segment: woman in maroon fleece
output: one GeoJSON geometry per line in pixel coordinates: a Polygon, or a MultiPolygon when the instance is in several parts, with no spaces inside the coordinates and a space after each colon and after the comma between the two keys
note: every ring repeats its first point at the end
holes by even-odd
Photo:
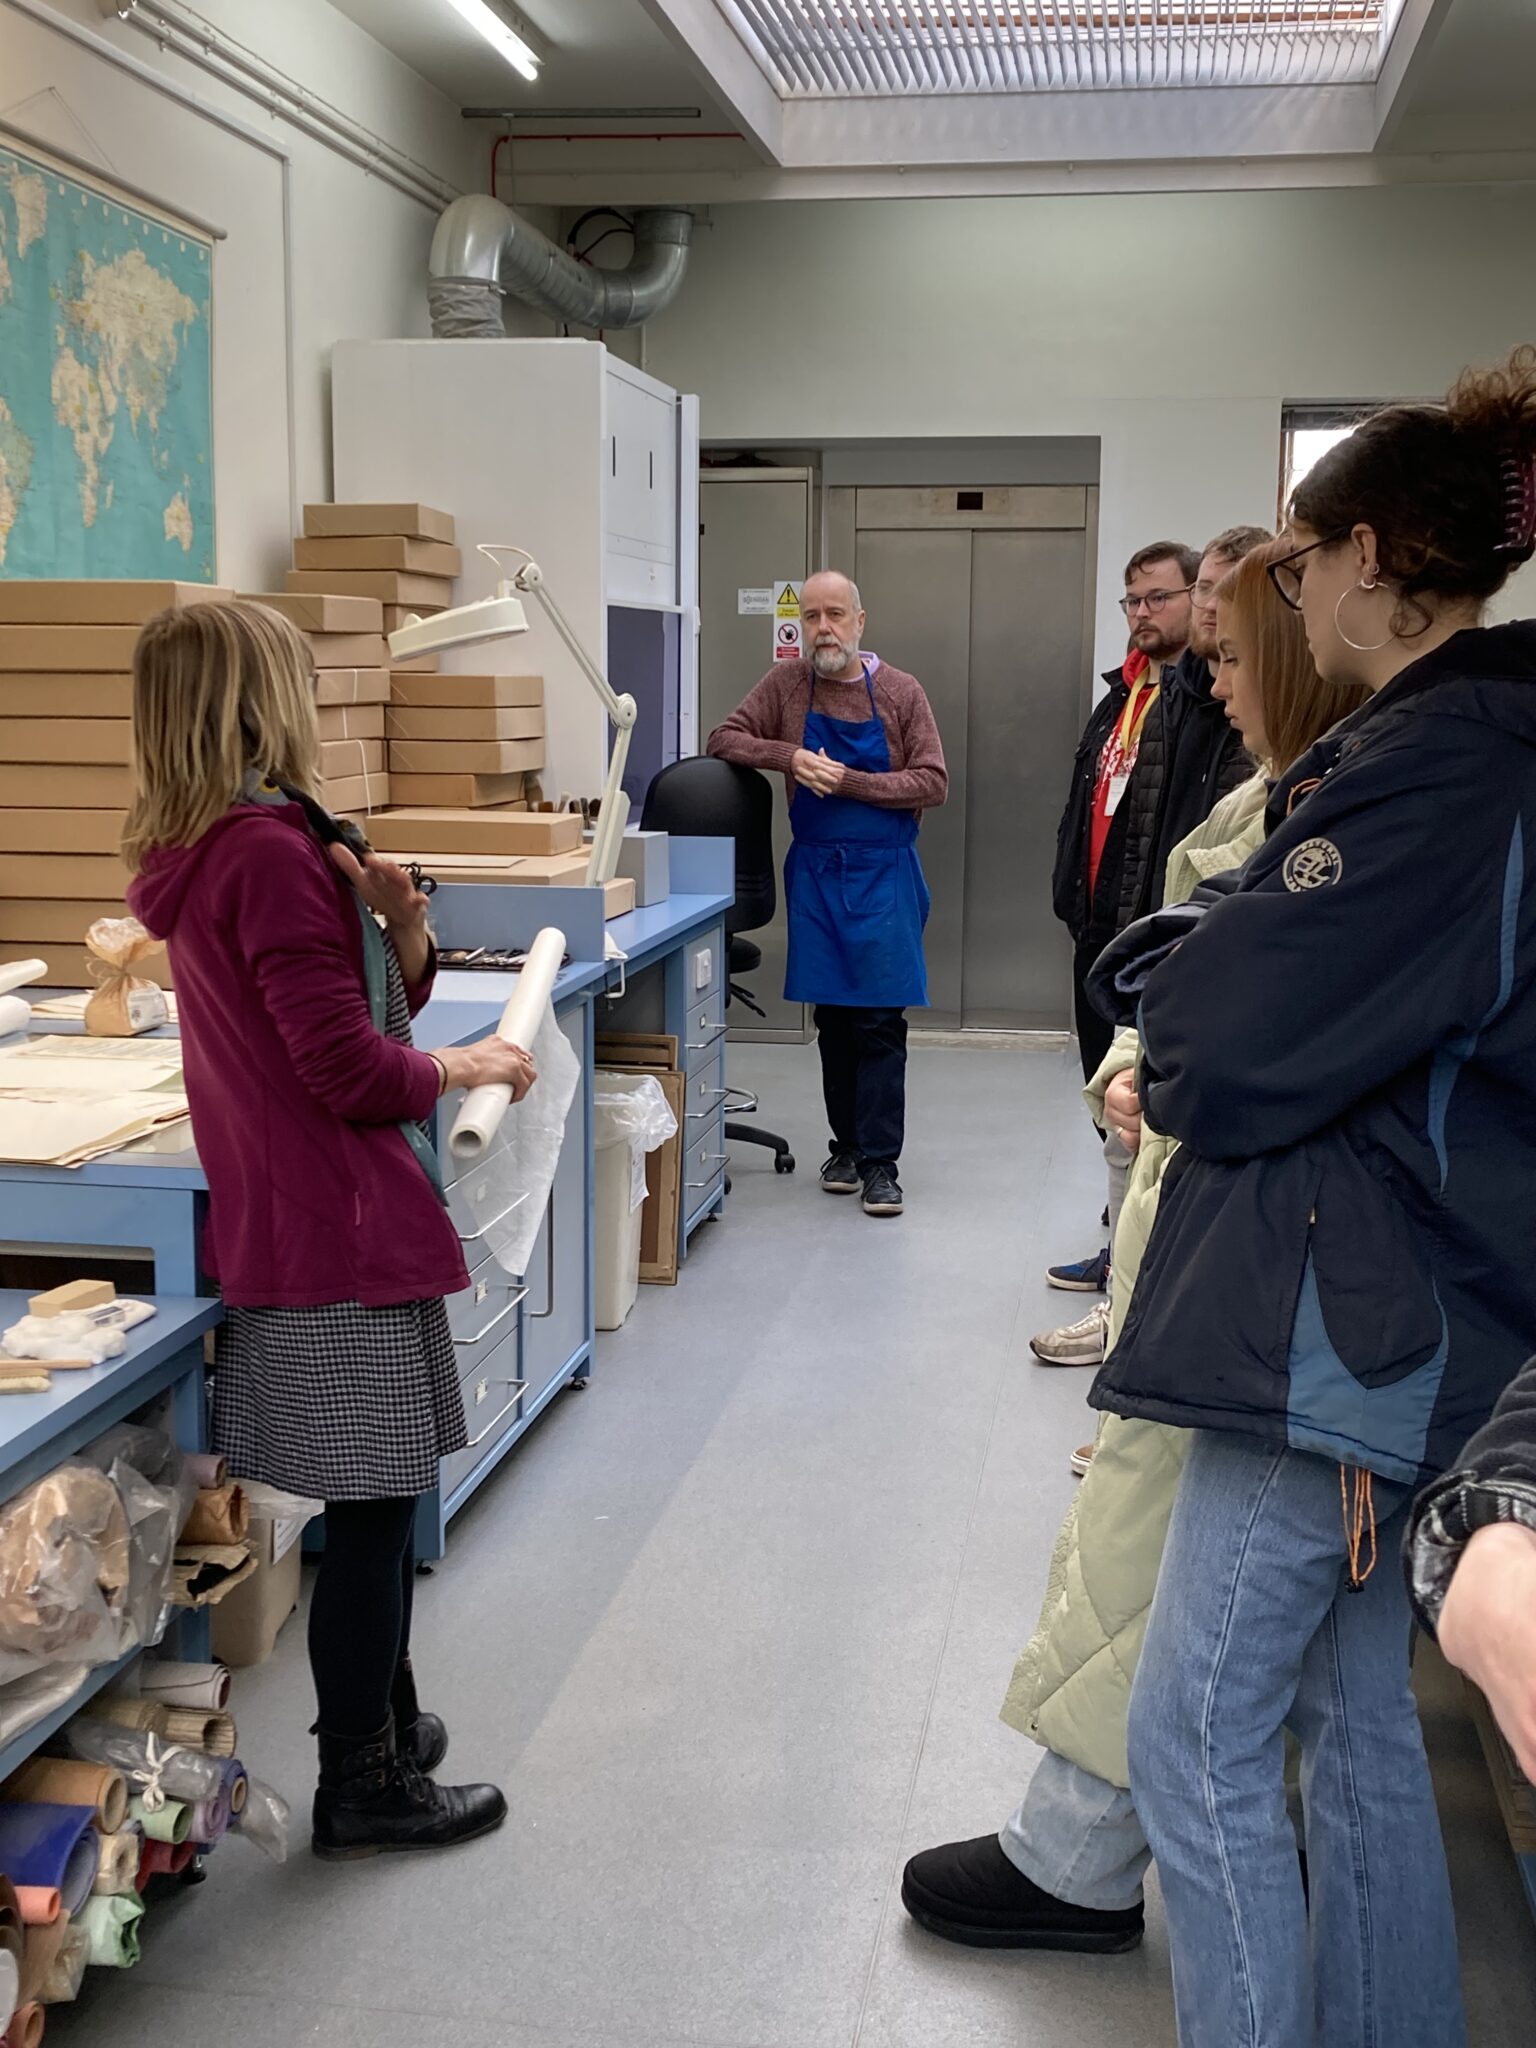
{"type": "Polygon", "coordinates": [[[211,1202],[203,1258],[225,1301],[214,1379],[214,1440],[238,1474],[326,1501],[326,1544],[310,1610],[309,1648],[319,1707],[320,1776],[312,1845],[329,1858],[454,1844],[500,1825],[507,1805],[494,1786],[439,1787],[430,1778],[447,1751],[443,1722],[418,1708],[409,1655],[415,1497],[435,1483],[439,1459],[464,1445],[464,1423],[444,1298],[468,1283],[425,1126],[444,1090],[500,1081],[521,1098],[535,1078],[527,1055],[495,1039],[429,1054],[412,1049],[409,1018],[426,1002],[436,968],[424,897],[401,868],[344,839],[313,797],[319,760],[312,668],[305,640],[284,618],[258,605],[211,603],[165,613],[148,624],[136,648],[133,726],[137,791],[124,836],[132,909],[168,945],[175,972],[186,1087],[211,1202]]]}

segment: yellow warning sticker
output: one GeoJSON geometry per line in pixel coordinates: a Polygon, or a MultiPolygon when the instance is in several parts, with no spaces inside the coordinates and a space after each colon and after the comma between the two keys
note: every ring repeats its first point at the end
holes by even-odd
{"type": "Polygon", "coordinates": [[[798,619],[800,615],[800,603],[801,583],[793,581],[786,581],[778,587],[778,593],[775,604],[775,616],[780,619],[798,619]]]}

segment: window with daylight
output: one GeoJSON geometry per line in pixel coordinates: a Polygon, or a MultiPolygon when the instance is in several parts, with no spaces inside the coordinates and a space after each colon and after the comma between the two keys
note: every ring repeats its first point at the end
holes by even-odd
{"type": "Polygon", "coordinates": [[[1324,454],[1351,433],[1356,425],[1388,400],[1327,405],[1289,405],[1282,409],[1279,517],[1282,524],[1294,488],[1324,454]]]}

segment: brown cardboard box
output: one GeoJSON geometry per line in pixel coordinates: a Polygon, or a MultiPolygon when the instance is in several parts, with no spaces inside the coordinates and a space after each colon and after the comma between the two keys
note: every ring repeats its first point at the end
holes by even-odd
{"type": "Polygon", "coordinates": [[[456,546],[439,541],[391,535],[356,537],[305,537],[294,540],[294,568],[301,570],[388,570],[454,578],[462,572],[462,554],[456,546]]]}
{"type": "Polygon", "coordinates": [[[113,897],[120,901],[131,877],[120,858],[113,855],[65,854],[21,854],[0,858],[0,886],[8,897],[63,898],[90,901],[113,897]]]}
{"type": "Polygon", "coordinates": [[[542,769],[545,753],[543,738],[521,741],[391,740],[389,747],[389,769],[408,774],[449,774],[461,772],[491,775],[542,769]]]}
{"type": "Polygon", "coordinates": [[[345,705],[384,705],[389,702],[391,689],[390,672],[386,666],[361,668],[321,668],[317,670],[316,703],[318,707],[345,705]]]}
{"type": "Polygon", "coordinates": [[[320,774],[323,781],[329,782],[345,778],[380,774],[385,768],[385,741],[381,738],[359,738],[325,741],[320,748],[320,774]]]}
{"type": "Polygon", "coordinates": [[[161,611],[200,602],[231,599],[233,592],[221,587],[172,581],[17,579],[0,581],[0,622],[75,625],[141,625],[161,611]]]}
{"type": "Polygon", "coordinates": [[[381,851],[432,855],[440,853],[493,853],[553,855],[581,850],[583,825],[577,813],[538,814],[504,809],[450,809],[406,808],[389,811],[374,821],[369,835],[373,845],[381,851]]]}
{"type": "Polygon", "coordinates": [[[53,941],[82,942],[87,928],[99,918],[121,917],[127,915],[123,901],[95,901],[54,898],[13,898],[0,896],[0,941],[20,940],[44,942],[53,941]]]}
{"type": "Polygon", "coordinates": [[[437,654],[427,654],[404,660],[391,656],[391,671],[393,675],[408,674],[434,674],[440,669],[441,657],[437,654]]]}
{"type": "Polygon", "coordinates": [[[639,1278],[643,1284],[675,1285],[678,1275],[678,1242],[683,1154],[686,1137],[686,1075],[678,1071],[679,1041],[673,1036],[645,1034],[605,1034],[596,1040],[596,1067],[631,1073],[653,1074],[662,1088],[679,1128],[672,1138],[646,1156],[646,1202],[642,1211],[639,1278]]]}
{"type": "Polygon", "coordinates": [[[0,674],[0,717],[51,717],[128,718],[131,714],[133,680],[131,674],[0,674]]]}
{"type": "Polygon", "coordinates": [[[301,591],[270,593],[242,593],[244,601],[261,604],[277,611],[306,633],[378,633],[382,631],[382,605],[377,598],[301,591]]]}
{"type": "Polygon", "coordinates": [[[0,761],[17,762],[111,764],[126,766],[131,757],[131,719],[54,718],[0,718],[0,761]]]}
{"type": "Polygon", "coordinates": [[[304,534],[311,537],[392,535],[425,538],[452,543],[456,538],[454,515],[417,503],[342,503],[305,505],[303,516],[304,534]]]}
{"type": "MultiPolygon", "coordinates": [[[[91,989],[97,986],[101,962],[85,945],[46,941],[28,942],[0,941],[0,965],[36,957],[44,959],[50,968],[48,986],[69,989],[91,989]]],[[[168,954],[161,948],[134,964],[133,974],[154,982],[168,990],[174,986],[168,954]]]]}
{"type": "Polygon", "coordinates": [[[140,628],[136,625],[0,624],[0,671],[59,671],[121,672],[130,670],[140,628]]]}
{"type": "Polygon", "coordinates": [[[445,608],[453,603],[453,586],[451,578],[383,570],[295,570],[286,572],[285,585],[291,591],[336,592],[374,597],[386,603],[411,607],[425,605],[445,608]]]}
{"type": "Polygon", "coordinates": [[[383,604],[383,625],[386,636],[409,624],[434,615],[447,607],[443,605],[417,603],[413,605],[383,604]]]}
{"type": "Polygon", "coordinates": [[[212,1609],[212,1645],[215,1658],[227,1665],[242,1669],[265,1661],[271,1654],[279,1633],[298,1605],[301,1587],[302,1521],[253,1518],[247,1539],[257,1570],[212,1609]]]}
{"type": "Polygon", "coordinates": [[[326,705],[317,710],[318,733],[322,744],[346,739],[383,740],[385,733],[386,706],[381,703],[326,705]]]}
{"type": "Polygon", "coordinates": [[[326,633],[310,635],[311,652],[317,669],[366,669],[387,668],[389,662],[387,643],[382,633],[326,633]]]}
{"type": "Polygon", "coordinates": [[[485,676],[445,675],[421,677],[399,673],[394,690],[394,703],[400,706],[430,708],[536,707],[544,703],[544,678],[540,675],[485,676]]]}
{"type": "Polygon", "coordinates": [[[418,740],[519,740],[544,738],[544,711],[542,705],[526,707],[422,707],[393,704],[386,719],[391,739],[418,740]]]}
{"type": "Polygon", "coordinates": [[[321,783],[320,800],[326,809],[336,814],[369,813],[389,805],[391,792],[391,779],[386,771],[330,779],[321,783]]]}
{"type": "Polygon", "coordinates": [[[515,803],[522,799],[526,777],[522,774],[482,775],[471,773],[391,773],[390,784],[394,801],[400,805],[412,806],[477,808],[515,803]]]}
{"type": "Polygon", "coordinates": [[[431,855],[432,872],[441,880],[473,880],[503,882],[520,886],[569,887],[584,885],[590,856],[585,850],[555,854],[531,854],[498,852],[438,853],[431,855]]]}
{"type": "Polygon", "coordinates": [[[131,769],[120,766],[14,765],[0,762],[0,806],[123,811],[134,796],[131,769]]]}
{"type": "MultiPolygon", "coordinates": [[[[0,855],[15,853],[117,854],[126,817],[121,811],[17,808],[0,810],[0,855]]],[[[0,890],[6,886],[5,861],[0,857],[0,890]]]]}

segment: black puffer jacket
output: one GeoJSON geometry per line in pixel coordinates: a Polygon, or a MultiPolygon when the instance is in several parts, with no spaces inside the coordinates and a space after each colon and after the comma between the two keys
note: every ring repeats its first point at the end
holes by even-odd
{"type": "Polygon", "coordinates": [[[1252,765],[1220,702],[1212,697],[1209,665],[1188,650],[1176,665],[1165,668],[1158,699],[1147,716],[1131,781],[1111,824],[1091,904],[1087,882],[1090,824],[1099,757],[1130,692],[1121,670],[1105,674],[1108,692],[1092,712],[1079,743],[1068,798],[1060,824],[1053,882],[1053,907],[1076,943],[1106,943],[1127,925],[1161,906],[1167,859],[1175,846],[1206,819],[1217,800],[1252,775],[1252,765]]]}

